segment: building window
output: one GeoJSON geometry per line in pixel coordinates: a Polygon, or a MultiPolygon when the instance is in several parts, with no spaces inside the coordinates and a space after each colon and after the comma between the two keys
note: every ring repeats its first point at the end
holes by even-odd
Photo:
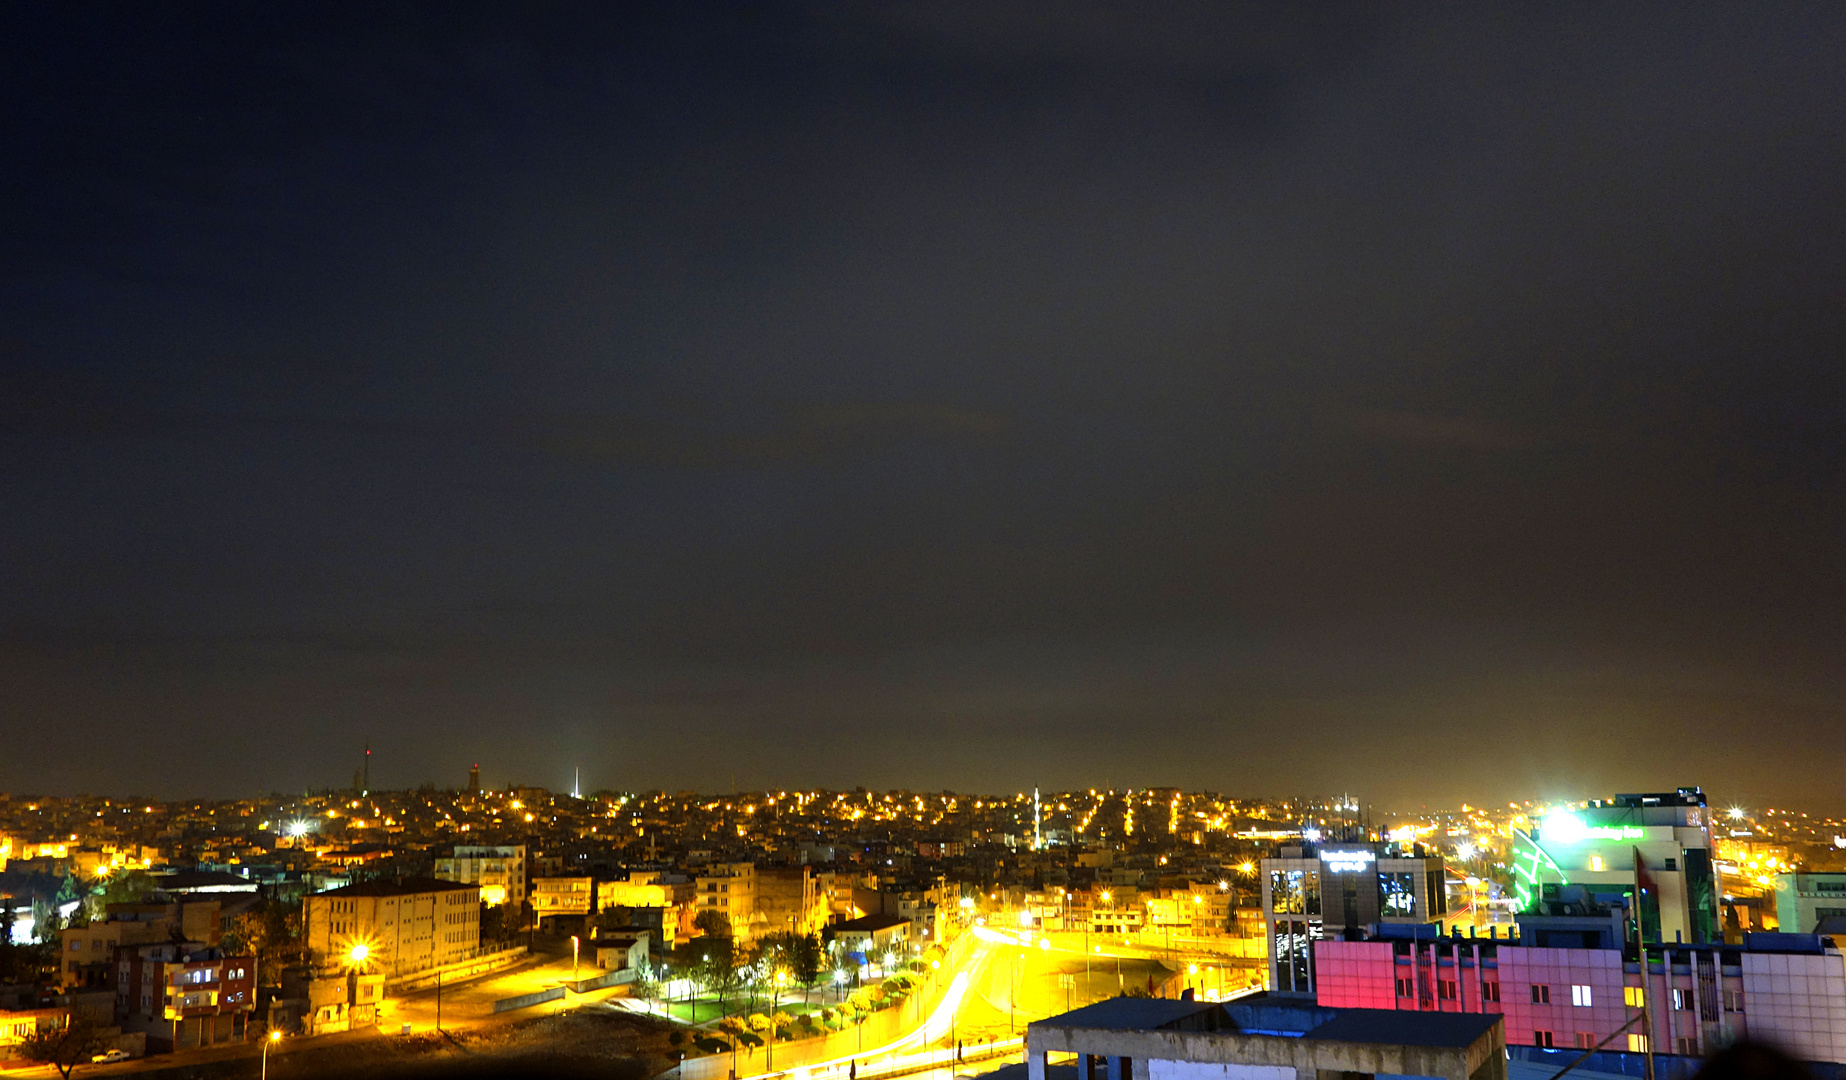
{"type": "Polygon", "coordinates": [[[1553,1048],[1554,1044],[1554,1039],[1552,1031],[1535,1029],[1533,1033],[1533,1045],[1540,1048],[1553,1048]]]}
{"type": "Polygon", "coordinates": [[[1644,991],[1642,987],[1624,986],[1624,1004],[1629,1007],[1638,1008],[1644,1006],[1644,991]]]}
{"type": "Polygon", "coordinates": [[[1690,1037],[1680,1037],[1677,1039],[1678,1053],[1683,1056],[1696,1056],[1698,1053],[1697,1040],[1690,1037]]]}
{"type": "Polygon", "coordinates": [[[1577,1049],[1587,1050],[1591,1049],[1595,1046],[1597,1041],[1595,1035],[1590,1032],[1575,1032],[1575,1045],[1577,1049]]]}
{"type": "Polygon", "coordinates": [[[1380,872],[1378,876],[1381,915],[1393,917],[1414,917],[1416,913],[1414,875],[1409,873],[1380,872]]]}
{"type": "Polygon", "coordinates": [[[1500,986],[1497,980],[1482,981],[1481,988],[1481,995],[1483,1002],[1500,1002],[1500,986]]]}
{"type": "Polygon", "coordinates": [[[1732,990],[1725,990],[1723,994],[1723,1008],[1725,1012],[1738,1013],[1744,1012],[1742,991],[1732,990]]]}
{"type": "Polygon", "coordinates": [[[1396,987],[1396,993],[1398,997],[1410,997],[1414,996],[1414,987],[1412,979],[1404,977],[1399,977],[1395,979],[1396,987]]]}
{"type": "Polygon", "coordinates": [[[1573,984],[1571,990],[1573,1007],[1590,1007],[1592,1003],[1592,989],[1590,985],[1573,984]]]}
{"type": "Polygon", "coordinates": [[[1648,1037],[1643,1034],[1628,1034],[1628,1052],[1637,1053],[1649,1053],[1649,1046],[1648,1037]]]}
{"type": "Polygon", "coordinates": [[[1455,980],[1449,979],[1444,979],[1438,981],[1438,998],[1444,1000],[1457,1000],[1457,984],[1455,980]]]}
{"type": "Polygon", "coordinates": [[[1550,1004],[1550,988],[1548,984],[1532,984],[1530,990],[1532,1004],[1550,1004]]]}
{"type": "Polygon", "coordinates": [[[1691,1009],[1691,996],[1688,991],[1676,988],[1671,990],[1671,1009],[1682,1011],[1691,1009]]]}

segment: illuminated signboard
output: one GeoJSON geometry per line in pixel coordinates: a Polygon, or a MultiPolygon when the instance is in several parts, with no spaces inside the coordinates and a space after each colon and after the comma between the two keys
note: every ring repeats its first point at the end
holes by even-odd
{"type": "Polygon", "coordinates": [[[1374,852],[1362,851],[1325,851],[1321,853],[1321,859],[1332,872],[1360,872],[1375,861],[1374,852]]]}
{"type": "Polygon", "coordinates": [[[1538,833],[1548,843],[1573,844],[1596,840],[1605,841],[1630,841],[1646,839],[1646,829],[1636,825],[1589,825],[1574,814],[1561,810],[1554,810],[1543,818],[1538,833]]]}

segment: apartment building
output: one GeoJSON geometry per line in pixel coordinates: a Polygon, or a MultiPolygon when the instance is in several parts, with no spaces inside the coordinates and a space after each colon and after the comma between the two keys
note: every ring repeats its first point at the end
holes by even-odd
{"type": "Polygon", "coordinates": [[[731,927],[733,936],[741,943],[767,932],[772,932],[782,928],[770,927],[757,911],[757,870],[752,862],[710,864],[694,880],[693,918],[703,911],[716,911],[726,916],[731,927]]]}
{"type": "Polygon", "coordinates": [[[393,977],[471,958],[479,953],[480,888],[476,885],[422,878],[367,882],[308,896],[304,901],[306,939],[312,964],[318,968],[338,968],[350,963],[356,947],[362,947],[361,967],[393,977]]]}
{"type": "Polygon", "coordinates": [[[471,846],[460,845],[454,848],[452,857],[435,861],[435,877],[441,880],[479,886],[481,893],[481,901],[491,907],[506,904],[516,909],[528,900],[528,881],[526,851],[525,845],[471,846]]]}
{"type": "Polygon", "coordinates": [[[165,1042],[172,1050],[244,1040],[247,1020],[254,1013],[256,1001],[255,957],[247,955],[232,956],[200,942],[171,942],[120,947],[117,951],[116,999],[124,1030],[146,1032],[151,1041],[165,1042]]]}
{"type": "Polygon", "coordinates": [[[1647,946],[1647,965],[1624,957],[1622,936],[1584,938],[1583,942],[1533,946],[1529,933],[1515,940],[1418,936],[1384,926],[1379,937],[1366,940],[1319,940],[1314,943],[1319,1005],[1429,1012],[1498,1013],[1504,1017],[1508,1045],[1589,1049],[1614,1036],[1605,1049],[1632,1052],[1655,1051],[1697,1057],[1744,1037],[1768,1041],[1807,1061],[1846,1063],[1846,959],[1828,937],[1750,932],[1738,946],[1711,943],[1647,946]]]}

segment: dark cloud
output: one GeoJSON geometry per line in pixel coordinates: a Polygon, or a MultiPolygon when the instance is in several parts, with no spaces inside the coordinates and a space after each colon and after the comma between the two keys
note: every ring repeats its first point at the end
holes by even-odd
{"type": "Polygon", "coordinates": [[[51,6],[20,12],[0,63],[0,216],[0,718],[25,735],[0,762],[0,784],[171,791],[292,787],[340,779],[366,737],[419,781],[491,756],[531,781],[575,755],[617,784],[822,783],[952,786],[1172,782],[1235,790],[1354,789],[1383,804],[1696,782],[1746,795],[1827,799],[1846,630],[1845,371],[1846,17],[1815,6],[1443,8],[1059,4],[546,6],[137,9],[106,20],[51,6]],[[226,749],[212,774],[173,771],[168,755],[63,755],[64,731],[134,740],[151,730],[226,749]],[[300,751],[281,763],[259,747],[274,731],[300,751]],[[1442,768],[1375,768],[1394,753],[1442,768]]]}

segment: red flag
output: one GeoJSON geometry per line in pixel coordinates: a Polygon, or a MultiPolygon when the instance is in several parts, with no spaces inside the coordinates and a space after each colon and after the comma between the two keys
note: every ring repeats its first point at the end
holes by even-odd
{"type": "Polygon", "coordinates": [[[1638,847],[1634,847],[1634,866],[1637,891],[1636,902],[1636,917],[1638,922],[1640,909],[1640,894],[1644,892],[1657,892],[1657,885],[1655,880],[1648,871],[1638,847]]]}

